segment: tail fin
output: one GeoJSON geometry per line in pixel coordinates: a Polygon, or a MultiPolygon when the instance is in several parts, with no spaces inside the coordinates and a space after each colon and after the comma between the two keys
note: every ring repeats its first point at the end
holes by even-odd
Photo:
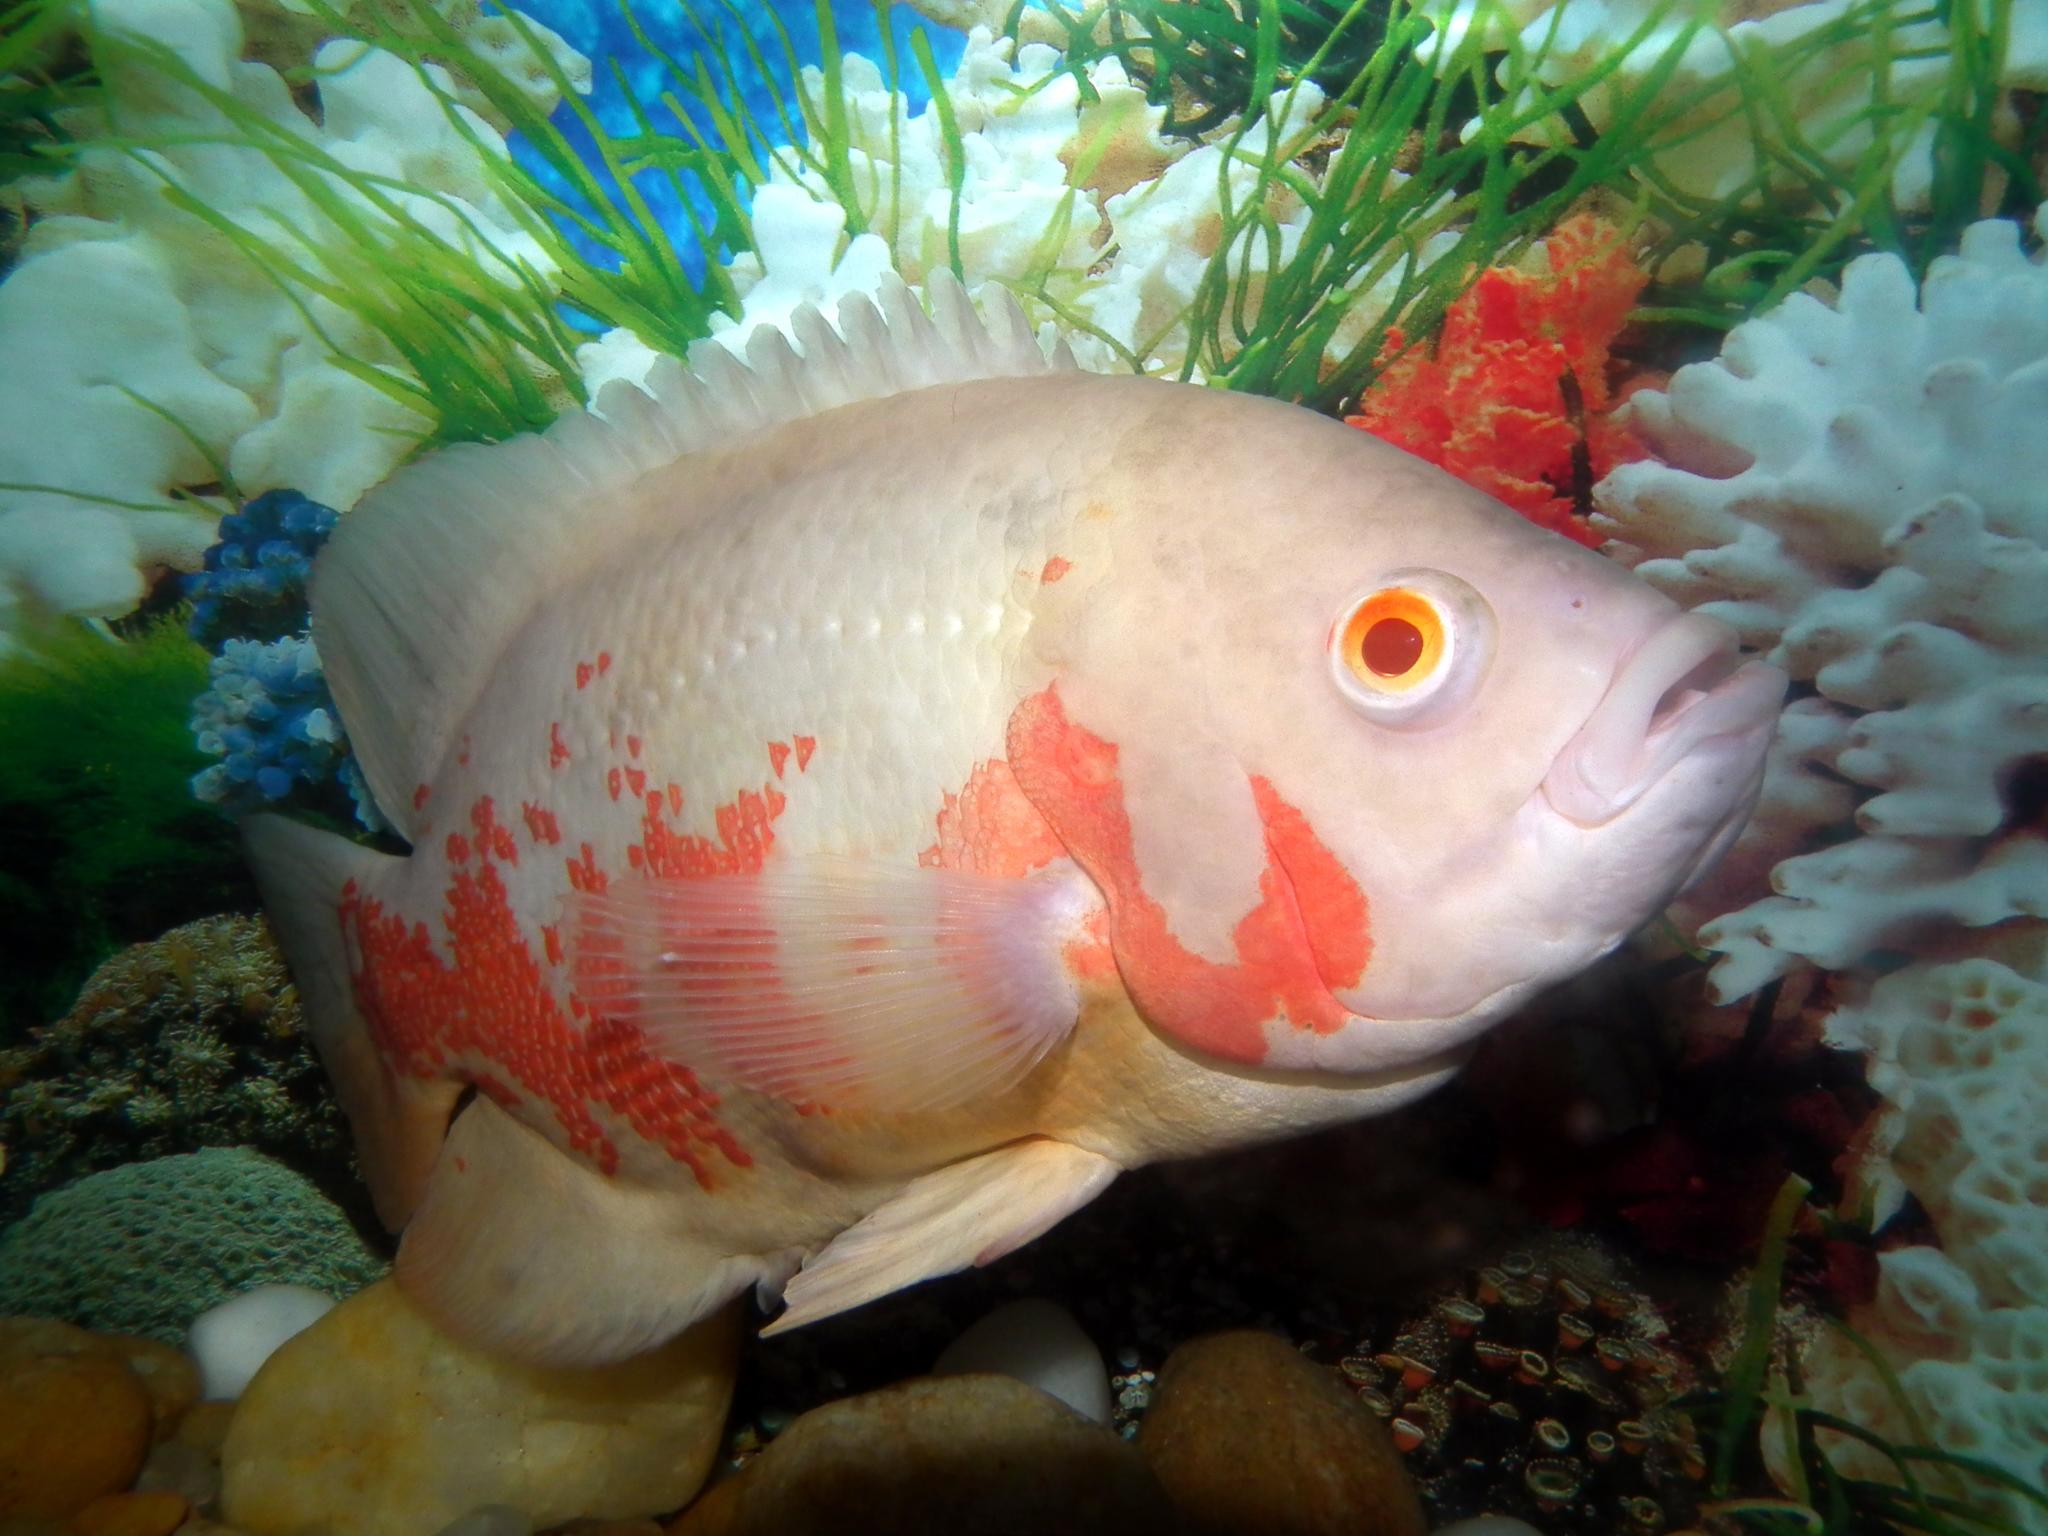
{"type": "Polygon", "coordinates": [[[313,1040],[353,1131],[361,1166],[380,1218],[394,1231],[405,1225],[420,1200],[463,1085],[452,1080],[422,1080],[397,1076],[382,1058],[356,1003],[339,911],[341,890],[350,880],[369,890],[399,860],[277,816],[260,815],[243,822],[244,844],[264,903],[296,983],[313,1040]]]}

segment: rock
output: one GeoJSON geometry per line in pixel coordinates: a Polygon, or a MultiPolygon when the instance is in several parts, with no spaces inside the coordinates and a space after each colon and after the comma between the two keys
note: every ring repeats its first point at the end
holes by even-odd
{"type": "Polygon", "coordinates": [[[464,1514],[442,1529],[437,1536],[533,1536],[533,1522],[522,1510],[505,1505],[488,1505],[464,1514]]]}
{"type": "Polygon", "coordinates": [[[800,1416],[741,1473],[718,1484],[669,1527],[669,1536],[843,1536],[848,1530],[899,1536],[1143,1536],[1175,1530],[1172,1508],[1135,1449],[1106,1427],[1092,1423],[1038,1389],[1004,1376],[987,1374],[924,1378],[825,1405],[800,1416]]]}
{"type": "Polygon", "coordinates": [[[1544,1536],[1536,1528],[1516,1518],[1500,1515],[1482,1515],[1458,1521],[1434,1532],[1431,1536],[1544,1536]]]}
{"type": "Polygon", "coordinates": [[[391,1281],[361,1291],[280,1348],[249,1385],[232,1415],[223,1456],[223,1518],[257,1536],[429,1536],[486,1505],[509,1505],[540,1527],[581,1518],[632,1518],[677,1509],[696,1492],[716,1455],[730,1395],[737,1348],[737,1311],[729,1309],[658,1350],[612,1367],[551,1371],[507,1362],[459,1343],[438,1332],[391,1281]]]}
{"type": "Polygon", "coordinates": [[[207,1400],[236,1400],[274,1350],[334,1308],[334,1299],[324,1293],[301,1285],[271,1284],[256,1287],[208,1309],[192,1321],[187,1343],[198,1363],[207,1400]]]}
{"type": "Polygon", "coordinates": [[[171,1437],[199,1398],[200,1378],[197,1365],[185,1352],[158,1340],[137,1335],[103,1334],[96,1336],[123,1359],[144,1385],[152,1404],[155,1440],[161,1442],[171,1437]]]}
{"type": "Polygon", "coordinates": [[[1419,1498],[1385,1426],[1327,1369],[1307,1360],[1286,1340],[1257,1331],[1234,1331],[1191,1341],[1174,1351],[1162,1369],[1138,1443],[1155,1474],[1179,1508],[1190,1536],[1257,1531],[1263,1536],[1424,1536],[1426,1524],[1419,1498]]]}
{"type": "Polygon", "coordinates": [[[153,1414],[148,1389],[118,1352],[94,1335],[62,1323],[40,1318],[0,1318],[0,1520],[65,1519],[101,1496],[129,1488],[143,1464],[152,1438],[153,1414]]]}
{"type": "Polygon", "coordinates": [[[69,1536],[168,1536],[182,1525],[190,1513],[190,1504],[183,1496],[168,1491],[115,1493],[96,1499],[72,1517],[69,1536]]]}
{"type": "Polygon", "coordinates": [[[933,1375],[990,1372],[1009,1376],[1045,1391],[1082,1415],[1099,1423],[1108,1423],[1112,1414],[1109,1381],[1100,1352],[1070,1313],[1051,1301],[1031,1297],[996,1309],[968,1328],[944,1351],[933,1368],[933,1375]]]}

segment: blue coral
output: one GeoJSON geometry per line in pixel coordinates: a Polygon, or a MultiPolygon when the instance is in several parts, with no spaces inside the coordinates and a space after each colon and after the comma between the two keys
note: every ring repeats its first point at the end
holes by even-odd
{"type": "Polygon", "coordinates": [[[212,649],[228,638],[277,640],[304,630],[307,581],[313,559],[338,520],[335,510],[291,490],[277,490],[260,495],[221,519],[218,541],[205,553],[204,568],[186,579],[185,595],[194,603],[189,632],[212,649]]]}
{"type": "Polygon", "coordinates": [[[359,823],[375,831],[383,826],[341,726],[307,627],[306,590],[311,563],[337,520],[334,510],[292,491],[272,491],[221,519],[219,541],[207,551],[203,570],[188,579],[187,594],[194,601],[190,632],[217,652],[209,667],[210,686],[195,701],[190,724],[201,750],[221,759],[191,780],[196,798],[236,812],[278,807],[302,787],[316,791],[337,783],[346,790],[359,823]]]}

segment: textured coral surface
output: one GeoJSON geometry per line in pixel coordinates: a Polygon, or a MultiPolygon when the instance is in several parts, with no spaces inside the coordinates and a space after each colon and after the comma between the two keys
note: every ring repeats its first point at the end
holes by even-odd
{"type": "Polygon", "coordinates": [[[1758,817],[1729,870],[1746,879],[1769,857],[1775,894],[1707,925],[1701,940],[1725,955],[1714,976],[1724,996],[1739,996],[1803,963],[1852,967],[1879,949],[1918,949],[1938,934],[2048,915],[2048,843],[2043,840],[2041,768],[2048,745],[2048,436],[2048,268],[2023,250],[2019,225],[1989,220],[1967,230],[1959,254],[1935,261],[1919,294],[1901,261],[1879,254],[1853,262],[1833,303],[1803,294],[1734,330],[1717,362],[1681,369],[1666,392],[1637,395],[1628,411],[1661,460],[1621,466],[1595,490],[1602,521],[1643,577],[1685,604],[1725,620],[1811,692],[1787,713],[1758,817]]]}
{"type": "Polygon", "coordinates": [[[346,1131],[303,1030],[297,996],[261,919],[222,916],[190,924],[113,957],[93,975],[69,1015],[0,1054],[0,1141],[6,1147],[6,1178],[0,1184],[0,1223],[21,1213],[35,1196],[84,1175],[132,1161],[211,1146],[247,1145],[267,1150],[345,1190],[349,1184],[346,1131]]]}
{"type": "MultiPolygon", "coordinates": [[[[1622,233],[1588,215],[1568,220],[1543,242],[1543,271],[1490,267],[1449,310],[1435,344],[1401,353],[1378,377],[1348,421],[1494,495],[1540,526],[1590,546],[1602,541],[1584,516],[1593,481],[1643,452],[1614,417],[1616,399],[1609,354],[1648,278],[1630,259],[1622,233]]],[[[1405,340],[1397,330],[1389,337],[1389,351],[1399,351],[1405,340]]]]}
{"type": "Polygon", "coordinates": [[[29,1215],[0,1234],[0,1314],[50,1316],[103,1331],[135,1333],[180,1343],[191,1320],[211,1306],[261,1283],[292,1283],[344,1297],[378,1277],[385,1267],[344,1215],[307,1180],[252,1150],[211,1148],[199,1152],[128,1165],[95,1174],[39,1199],[29,1215]]]}

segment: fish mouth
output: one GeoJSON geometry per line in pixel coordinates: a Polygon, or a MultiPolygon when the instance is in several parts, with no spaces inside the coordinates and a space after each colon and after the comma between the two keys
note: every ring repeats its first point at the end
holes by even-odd
{"type": "Polygon", "coordinates": [[[1686,760],[1710,751],[1744,762],[1760,757],[1788,685],[1785,673],[1763,662],[1738,657],[1736,636],[1724,625],[1696,614],[1683,614],[1651,633],[1620,665],[1604,696],[1555,760],[1540,789],[1552,809],[1583,828],[1601,825],[1619,816],[1686,760]]]}

